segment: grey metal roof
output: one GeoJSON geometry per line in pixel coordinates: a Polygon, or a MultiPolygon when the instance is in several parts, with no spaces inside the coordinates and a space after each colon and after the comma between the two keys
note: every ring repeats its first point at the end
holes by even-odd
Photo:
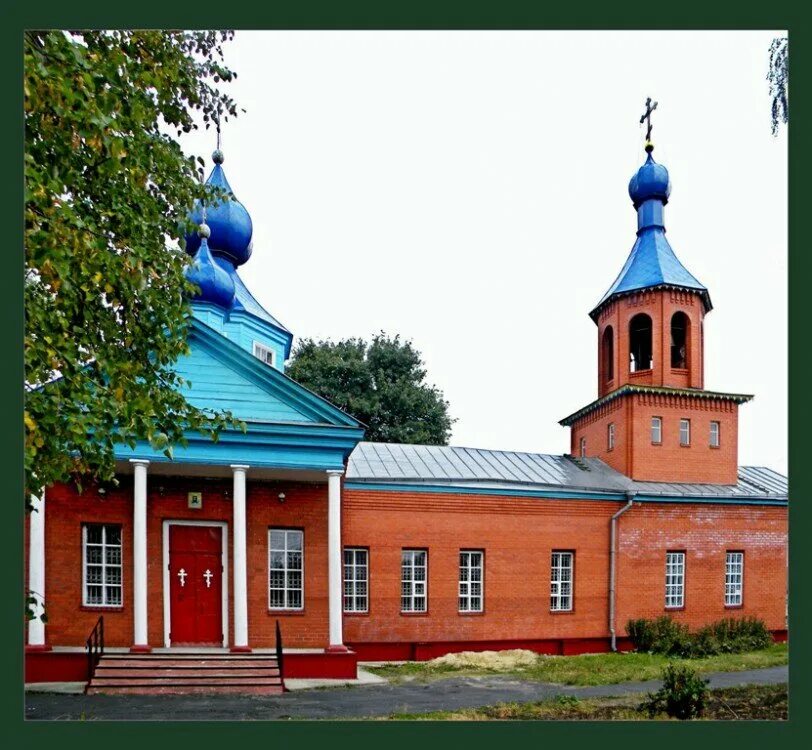
{"type": "Polygon", "coordinates": [[[596,458],[574,458],[570,456],[480,449],[460,447],[360,442],[350,456],[346,476],[348,481],[362,483],[469,488],[497,490],[573,490],[617,493],[634,492],[646,496],[786,499],[788,490],[787,478],[773,470],[761,467],[739,467],[739,483],[732,485],[698,484],[633,481],[596,458]]]}

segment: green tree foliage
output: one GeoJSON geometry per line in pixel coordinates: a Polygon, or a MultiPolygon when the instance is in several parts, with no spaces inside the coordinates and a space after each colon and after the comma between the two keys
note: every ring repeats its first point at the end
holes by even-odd
{"type": "Polygon", "coordinates": [[[788,37],[779,37],[772,41],[769,51],[769,69],[767,77],[769,84],[771,103],[771,127],[773,136],[777,135],[779,125],[788,123],[788,37]]]}
{"type": "Polygon", "coordinates": [[[173,444],[182,443],[184,427],[217,436],[219,430],[234,422],[229,414],[201,411],[188,404],[179,389],[183,382],[169,367],[186,349],[189,308],[183,294],[194,289],[184,278],[185,255],[168,247],[183,236],[186,213],[196,197],[203,197],[201,162],[185,157],[174,136],[237,113],[234,102],[216,89],[218,83],[235,77],[223,64],[222,44],[234,35],[230,32],[95,31],[79,32],[27,32],[24,51],[25,145],[25,256],[26,498],[43,486],[78,475],[109,482],[114,472],[113,446],[145,439],[170,456],[173,444]]]}
{"type": "Polygon", "coordinates": [[[371,441],[442,445],[447,443],[453,423],[441,391],[425,382],[426,373],[420,354],[410,342],[381,333],[373,337],[369,343],[361,339],[349,339],[335,342],[304,339],[298,343],[287,373],[292,378],[367,425],[366,439],[371,441]]]}

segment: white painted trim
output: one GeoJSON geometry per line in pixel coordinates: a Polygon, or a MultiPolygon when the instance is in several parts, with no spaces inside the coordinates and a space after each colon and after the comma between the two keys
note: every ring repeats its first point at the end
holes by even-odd
{"type": "Polygon", "coordinates": [[[29,515],[29,569],[28,592],[36,601],[33,607],[33,618],[28,623],[28,645],[33,646],[45,646],[45,622],[41,619],[45,612],[45,490],[38,495],[31,495],[32,510],[29,515]]]}
{"type": "Polygon", "coordinates": [[[162,529],[163,549],[162,557],[163,573],[164,647],[170,649],[171,615],[171,604],[169,574],[169,527],[174,525],[181,526],[208,526],[221,528],[222,538],[222,552],[221,556],[223,569],[221,594],[222,598],[222,610],[223,648],[227,647],[229,642],[228,593],[229,570],[228,563],[228,523],[223,521],[193,520],[164,520],[162,529]]]}
{"type": "Polygon", "coordinates": [[[147,547],[148,487],[148,460],[130,459],[134,471],[133,494],[133,646],[148,646],[148,570],[147,547]]]}
{"type": "Polygon", "coordinates": [[[341,478],[343,474],[343,470],[327,470],[328,480],[328,608],[329,644],[330,648],[343,646],[343,576],[341,526],[341,478]]]}

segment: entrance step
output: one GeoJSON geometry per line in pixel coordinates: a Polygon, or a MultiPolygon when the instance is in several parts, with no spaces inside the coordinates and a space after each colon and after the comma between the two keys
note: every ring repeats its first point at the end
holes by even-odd
{"type": "Polygon", "coordinates": [[[284,682],[275,656],[250,654],[221,654],[201,653],[163,654],[107,654],[102,657],[87,688],[87,694],[188,694],[210,693],[278,694],[284,692],[284,682]]]}

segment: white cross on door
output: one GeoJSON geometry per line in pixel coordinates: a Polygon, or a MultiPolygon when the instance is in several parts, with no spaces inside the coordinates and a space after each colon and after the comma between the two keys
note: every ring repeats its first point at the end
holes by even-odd
{"type": "Polygon", "coordinates": [[[204,579],[206,580],[206,584],[207,588],[210,588],[211,580],[213,576],[212,572],[208,569],[207,568],[204,574],[204,579]]]}
{"type": "Polygon", "coordinates": [[[181,568],[178,572],[178,578],[180,579],[180,583],[181,587],[185,587],[185,581],[188,574],[187,573],[184,568],[181,568]]]}

